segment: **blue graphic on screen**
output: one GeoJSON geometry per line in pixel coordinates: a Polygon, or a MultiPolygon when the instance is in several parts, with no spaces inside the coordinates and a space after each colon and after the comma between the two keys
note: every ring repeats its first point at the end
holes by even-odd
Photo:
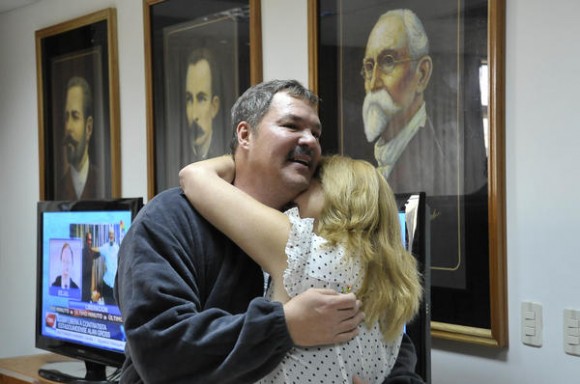
{"type": "Polygon", "coordinates": [[[42,308],[43,320],[41,330],[43,335],[62,340],[119,352],[124,352],[125,338],[121,314],[112,296],[112,289],[117,267],[117,252],[131,222],[131,211],[69,211],[65,212],[43,212],[42,277],[42,308]]]}
{"type": "MultiPolygon", "coordinates": [[[[401,240],[403,244],[404,247],[407,248],[406,233],[406,213],[404,212],[399,212],[398,215],[400,225],[401,233],[401,240]]],[[[403,331],[403,332],[407,332],[406,326],[404,326],[403,331]]]]}
{"type": "Polygon", "coordinates": [[[400,212],[398,213],[401,232],[402,242],[405,248],[407,248],[406,231],[406,213],[404,212],[400,212]]]}

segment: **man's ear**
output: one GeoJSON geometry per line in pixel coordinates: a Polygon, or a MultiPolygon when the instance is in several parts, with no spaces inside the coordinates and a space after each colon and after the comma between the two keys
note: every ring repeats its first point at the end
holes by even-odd
{"type": "Polygon", "coordinates": [[[251,129],[249,125],[246,121],[242,121],[237,125],[236,129],[236,133],[238,141],[238,145],[239,147],[248,148],[250,144],[251,129]]]}
{"type": "Polygon", "coordinates": [[[86,133],[86,141],[89,142],[92,135],[93,129],[93,117],[91,116],[89,116],[86,121],[85,127],[86,133]]]}
{"type": "Polygon", "coordinates": [[[418,63],[416,70],[417,82],[417,92],[424,92],[428,85],[432,72],[433,65],[431,57],[427,55],[421,58],[418,63]]]}
{"type": "Polygon", "coordinates": [[[211,112],[212,120],[216,116],[220,109],[220,100],[219,96],[215,95],[212,97],[211,104],[211,112]]]}

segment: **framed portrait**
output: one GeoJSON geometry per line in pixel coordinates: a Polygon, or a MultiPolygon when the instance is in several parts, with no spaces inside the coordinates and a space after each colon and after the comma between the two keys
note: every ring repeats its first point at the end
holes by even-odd
{"type": "Polygon", "coordinates": [[[431,334],[435,337],[501,347],[507,345],[507,308],[505,228],[503,86],[504,67],[503,63],[505,0],[442,0],[435,3],[428,0],[309,0],[310,85],[321,97],[320,115],[324,128],[322,144],[324,152],[339,153],[368,160],[380,170],[395,193],[425,193],[430,216],[430,268],[431,334]]]}
{"type": "Polygon", "coordinates": [[[116,20],[116,10],[110,8],[36,31],[36,45],[39,129],[40,200],[78,200],[120,197],[120,168],[119,113],[116,20]]]}
{"type": "Polygon", "coordinates": [[[261,40],[260,1],[254,0],[215,1],[207,0],[144,0],[145,18],[148,129],[148,190],[150,198],[162,190],[179,185],[178,172],[184,166],[195,161],[228,153],[232,132],[230,113],[231,107],[241,93],[253,84],[261,81],[261,40]]]}

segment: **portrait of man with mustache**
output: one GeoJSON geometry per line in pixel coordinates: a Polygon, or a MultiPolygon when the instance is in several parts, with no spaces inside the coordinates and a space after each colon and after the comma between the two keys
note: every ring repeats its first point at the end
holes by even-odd
{"type": "MultiPolygon", "coordinates": [[[[443,68],[437,68],[439,79],[432,75],[435,67],[434,61],[442,64],[440,52],[435,52],[439,61],[430,53],[430,42],[424,24],[414,11],[409,9],[394,9],[382,13],[370,31],[365,48],[361,72],[364,82],[364,100],[362,104],[362,116],[365,140],[373,145],[373,158],[395,193],[425,192],[430,210],[432,281],[434,285],[464,289],[466,282],[465,272],[466,264],[464,246],[458,236],[466,232],[461,216],[475,213],[475,217],[482,218],[481,231],[485,231],[485,214],[476,210],[484,206],[480,199],[485,199],[484,191],[487,185],[485,148],[482,135],[483,129],[473,122],[482,116],[467,117],[460,121],[458,116],[463,112],[458,105],[456,114],[442,118],[442,111],[438,109],[447,102],[452,102],[450,94],[439,93],[437,98],[425,95],[431,80],[436,80],[432,86],[441,88],[443,68]],[[457,196],[464,196],[477,204],[463,208],[459,206],[457,196]]],[[[464,108],[471,108],[466,100],[464,108]]]]}
{"type": "Polygon", "coordinates": [[[68,81],[66,88],[66,97],[64,115],[64,133],[63,144],[66,155],[67,168],[64,174],[56,186],[56,200],[75,200],[101,198],[105,197],[104,190],[101,182],[100,171],[91,159],[89,148],[90,141],[93,134],[94,123],[93,108],[93,97],[90,85],[83,77],[75,76],[68,81]]]}
{"type": "Polygon", "coordinates": [[[210,49],[204,47],[194,49],[188,57],[185,81],[185,109],[187,128],[182,132],[181,149],[181,166],[200,160],[224,154],[227,150],[224,132],[224,127],[220,127],[216,119],[222,108],[222,101],[219,94],[221,87],[220,72],[217,59],[210,49]]]}
{"type": "Polygon", "coordinates": [[[362,65],[361,74],[364,80],[365,96],[362,110],[365,136],[369,143],[374,143],[374,156],[378,166],[394,191],[401,192],[424,191],[429,196],[454,195],[458,193],[457,144],[456,134],[448,127],[435,127],[428,115],[423,91],[428,87],[433,69],[433,62],[429,54],[429,40],[422,23],[415,13],[408,9],[396,9],[382,14],[370,32],[362,65]]]}

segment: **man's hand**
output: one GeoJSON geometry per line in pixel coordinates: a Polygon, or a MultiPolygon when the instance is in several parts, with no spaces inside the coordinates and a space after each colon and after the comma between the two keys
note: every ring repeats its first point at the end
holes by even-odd
{"type": "Polygon", "coordinates": [[[360,310],[361,303],[353,293],[345,294],[340,294],[330,289],[316,289],[312,288],[293,298],[284,305],[285,316],[290,335],[295,345],[306,347],[340,343],[348,341],[358,335],[358,326],[364,318],[364,314],[360,310]]]}
{"type": "Polygon", "coordinates": [[[369,383],[365,381],[359,377],[355,375],[353,377],[353,384],[367,384],[369,383]]]}

